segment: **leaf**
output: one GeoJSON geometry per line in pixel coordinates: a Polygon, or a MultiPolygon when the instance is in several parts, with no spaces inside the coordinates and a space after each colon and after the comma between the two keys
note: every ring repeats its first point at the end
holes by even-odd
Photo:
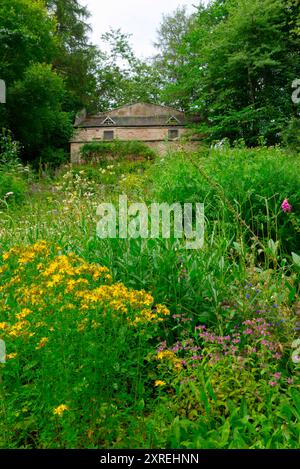
{"type": "Polygon", "coordinates": [[[222,431],[221,436],[221,443],[222,447],[226,446],[227,442],[228,442],[231,430],[229,420],[226,420],[224,424],[221,428],[222,431]]]}
{"type": "Polygon", "coordinates": [[[274,242],[271,238],[268,242],[268,246],[273,255],[276,256],[278,248],[278,241],[274,242]]]}
{"type": "Polygon", "coordinates": [[[292,251],[292,255],[293,263],[300,267],[300,256],[293,252],[292,251]]]}

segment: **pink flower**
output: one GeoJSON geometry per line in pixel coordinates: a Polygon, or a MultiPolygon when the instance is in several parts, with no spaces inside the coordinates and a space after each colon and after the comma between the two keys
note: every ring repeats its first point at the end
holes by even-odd
{"type": "Polygon", "coordinates": [[[269,381],[269,385],[273,387],[277,385],[278,384],[277,381],[269,381]]]}
{"type": "Polygon", "coordinates": [[[278,380],[278,378],[279,380],[281,376],[281,372],[277,372],[273,374],[274,378],[278,380]]]}
{"type": "Polygon", "coordinates": [[[292,211],[292,206],[289,204],[288,199],[284,199],[284,200],[281,205],[282,210],[286,213],[292,211]]]}

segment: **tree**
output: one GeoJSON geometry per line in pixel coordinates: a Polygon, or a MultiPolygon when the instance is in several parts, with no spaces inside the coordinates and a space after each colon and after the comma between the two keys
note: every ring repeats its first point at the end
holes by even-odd
{"type": "Polygon", "coordinates": [[[39,64],[33,64],[27,68],[21,80],[16,80],[10,90],[9,99],[9,110],[10,126],[14,131],[14,135],[17,140],[23,143],[24,148],[24,152],[28,159],[37,161],[41,155],[49,154],[49,149],[53,150],[63,148],[67,150],[66,145],[73,132],[73,128],[69,113],[63,112],[63,104],[66,91],[63,79],[56,73],[52,69],[51,65],[39,64]]]}
{"type": "Polygon", "coordinates": [[[57,51],[58,44],[54,37],[55,25],[53,18],[49,17],[43,3],[39,1],[34,2],[30,0],[1,0],[0,7],[0,74],[1,78],[5,80],[8,86],[15,80],[20,79],[27,66],[35,62],[41,62],[50,63],[53,59],[57,51]]]}
{"type": "Polygon", "coordinates": [[[185,98],[189,109],[201,114],[206,121],[201,130],[207,131],[212,139],[227,137],[232,141],[241,138],[251,145],[257,144],[260,136],[269,143],[279,142],[281,131],[295,111],[291,98],[291,84],[294,78],[300,76],[300,61],[297,51],[299,47],[299,37],[295,33],[297,16],[293,16],[291,8],[284,0],[215,0],[206,7],[200,6],[196,17],[187,35],[183,36],[183,47],[177,51],[185,60],[180,68],[180,77],[171,90],[175,98],[181,93],[185,98]]]}
{"type": "Polygon", "coordinates": [[[65,147],[71,134],[71,116],[63,110],[67,95],[67,93],[63,79],[54,72],[51,65],[58,50],[58,41],[55,37],[55,20],[49,16],[44,3],[38,0],[1,0],[0,7],[0,22],[1,46],[0,76],[5,79],[7,87],[7,102],[4,112],[2,106],[0,119],[2,126],[8,128],[12,131],[15,138],[22,143],[22,158],[28,161],[36,160],[38,156],[45,148],[57,148],[61,145],[65,147]]]}
{"type": "Polygon", "coordinates": [[[186,35],[192,26],[194,15],[189,15],[185,6],[179,7],[170,15],[163,15],[163,19],[157,32],[157,40],[154,45],[158,51],[158,55],[154,56],[153,65],[159,73],[163,86],[163,90],[161,96],[162,101],[168,104],[184,109],[186,108],[187,94],[181,91],[175,86],[182,80],[182,72],[188,58],[182,51],[183,42],[186,35]]]}
{"type": "Polygon", "coordinates": [[[95,73],[96,61],[98,52],[96,47],[89,43],[88,35],[91,30],[88,21],[90,15],[86,7],[80,5],[79,0],[46,0],[46,4],[49,12],[56,20],[56,35],[59,46],[53,64],[55,70],[64,77],[69,94],[67,103],[67,109],[76,113],[80,108],[84,107],[90,110],[95,110],[95,100],[96,86],[95,73]]]}
{"type": "Polygon", "coordinates": [[[134,53],[130,44],[130,35],[124,33],[119,29],[115,30],[111,30],[101,36],[104,44],[104,49],[108,52],[99,52],[98,59],[97,69],[98,109],[100,111],[117,106],[138,101],[149,102],[157,102],[159,95],[159,76],[155,69],[148,63],[137,58],[134,53]]]}

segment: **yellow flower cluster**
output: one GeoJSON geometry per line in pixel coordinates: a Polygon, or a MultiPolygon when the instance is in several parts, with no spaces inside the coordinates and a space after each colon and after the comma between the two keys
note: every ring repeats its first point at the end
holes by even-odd
{"type": "Polygon", "coordinates": [[[180,371],[182,368],[181,360],[176,356],[174,352],[167,350],[158,352],[155,357],[157,361],[166,362],[172,365],[172,366],[176,371],[180,371]]]}
{"type": "Polygon", "coordinates": [[[109,269],[94,263],[89,263],[73,253],[62,254],[61,248],[53,246],[44,241],[40,241],[30,246],[17,246],[2,254],[2,266],[0,260],[0,308],[2,312],[0,326],[0,334],[7,342],[8,349],[19,340],[31,343],[31,349],[39,350],[47,348],[50,342],[49,338],[51,334],[58,330],[62,317],[67,318],[68,327],[80,333],[90,330],[96,331],[105,317],[123,321],[134,327],[143,327],[163,321],[170,314],[168,309],[164,306],[159,304],[155,305],[153,297],[148,292],[130,289],[121,283],[113,283],[109,269]]]}
{"type": "Polygon", "coordinates": [[[58,415],[60,418],[64,413],[64,412],[69,410],[69,407],[67,406],[68,405],[62,404],[60,405],[53,410],[54,415],[58,415]]]}

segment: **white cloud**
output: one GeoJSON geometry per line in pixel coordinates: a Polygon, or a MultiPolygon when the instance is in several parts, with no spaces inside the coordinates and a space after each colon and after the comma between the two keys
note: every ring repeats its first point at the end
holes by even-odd
{"type": "Polygon", "coordinates": [[[175,10],[178,6],[186,5],[189,12],[195,11],[194,5],[198,5],[201,0],[80,0],[82,4],[87,6],[91,14],[90,23],[93,28],[92,41],[100,46],[101,43],[100,36],[111,27],[115,29],[120,27],[123,32],[132,34],[131,42],[135,51],[138,56],[143,57],[149,56],[154,53],[153,43],[156,38],[156,32],[162,19],[162,15],[170,13],[175,10]]]}

